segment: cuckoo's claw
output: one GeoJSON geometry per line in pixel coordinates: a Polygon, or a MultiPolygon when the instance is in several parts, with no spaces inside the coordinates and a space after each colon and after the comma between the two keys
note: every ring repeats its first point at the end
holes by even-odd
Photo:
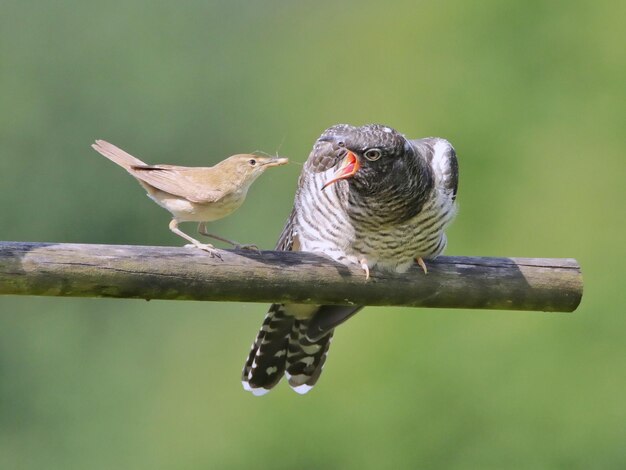
{"type": "Polygon", "coordinates": [[[421,267],[424,273],[424,274],[428,274],[428,270],[426,265],[424,261],[421,257],[417,257],[416,260],[417,264],[421,267]]]}
{"type": "Polygon", "coordinates": [[[367,259],[363,258],[360,261],[359,259],[359,263],[362,269],[364,269],[366,276],[366,281],[369,280],[370,276],[369,265],[368,267],[367,259]]]}

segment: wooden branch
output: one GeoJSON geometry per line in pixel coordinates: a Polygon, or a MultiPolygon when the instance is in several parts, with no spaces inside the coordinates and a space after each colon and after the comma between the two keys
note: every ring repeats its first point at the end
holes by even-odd
{"type": "Polygon", "coordinates": [[[443,257],[427,262],[429,271],[426,276],[418,266],[404,274],[374,272],[367,282],[361,268],[344,266],[312,253],[286,252],[223,251],[223,260],[217,259],[198,249],[188,248],[110,245],[0,242],[0,294],[26,295],[260,302],[290,302],[330,304],[524,310],[572,312],[579,305],[582,295],[582,277],[579,265],[574,259],[443,257]]]}

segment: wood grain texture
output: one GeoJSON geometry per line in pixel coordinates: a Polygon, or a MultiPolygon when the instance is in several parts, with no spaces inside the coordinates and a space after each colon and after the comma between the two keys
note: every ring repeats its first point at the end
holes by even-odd
{"type": "Polygon", "coordinates": [[[404,274],[374,272],[367,282],[360,267],[349,268],[312,253],[263,251],[221,251],[223,259],[212,258],[206,253],[194,248],[9,242],[0,242],[0,295],[25,295],[256,302],[291,302],[329,304],[520,310],[573,312],[580,303],[583,287],[581,270],[575,259],[523,258],[442,257],[427,263],[429,271],[426,276],[417,266],[404,274]]]}

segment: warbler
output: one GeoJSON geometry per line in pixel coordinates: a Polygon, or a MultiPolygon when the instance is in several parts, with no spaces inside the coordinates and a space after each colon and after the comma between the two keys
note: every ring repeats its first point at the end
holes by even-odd
{"type": "Polygon", "coordinates": [[[207,233],[206,223],[228,216],[242,205],[253,182],[270,167],[288,164],[288,158],[258,156],[253,154],[242,154],[234,155],[210,167],[190,167],[170,165],[149,165],[138,159],[112,144],[103,140],[96,140],[92,147],[98,152],[123,168],[135,178],[147,192],[149,197],[172,214],[173,218],[169,225],[169,229],[195,246],[214,256],[221,257],[213,245],[201,242],[181,231],[177,226],[182,222],[198,222],[199,233],[230,244],[236,247],[255,248],[255,245],[242,245],[222,237],[207,233]]]}

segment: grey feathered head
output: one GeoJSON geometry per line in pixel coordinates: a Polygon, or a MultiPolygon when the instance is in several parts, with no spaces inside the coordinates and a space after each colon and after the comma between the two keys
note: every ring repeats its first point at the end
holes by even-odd
{"type": "Polygon", "coordinates": [[[323,165],[334,166],[339,165],[338,169],[328,181],[324,184],[323,189],[341,180],[348,180],[351,187],[360,192],[375,193],[406,182],[407,173],[413,173],[419,164],[414,148],[403,135],[390,127],[378,124],[371,124],[359,127],[341,124],[330,127],[325,131],[317,141],[316,146],[323,145],[327,157],[331,156],[335,160],[333,165],[323,165]],[[329,143],[331,146],[330,153],[328,147],[329,143]]]}

